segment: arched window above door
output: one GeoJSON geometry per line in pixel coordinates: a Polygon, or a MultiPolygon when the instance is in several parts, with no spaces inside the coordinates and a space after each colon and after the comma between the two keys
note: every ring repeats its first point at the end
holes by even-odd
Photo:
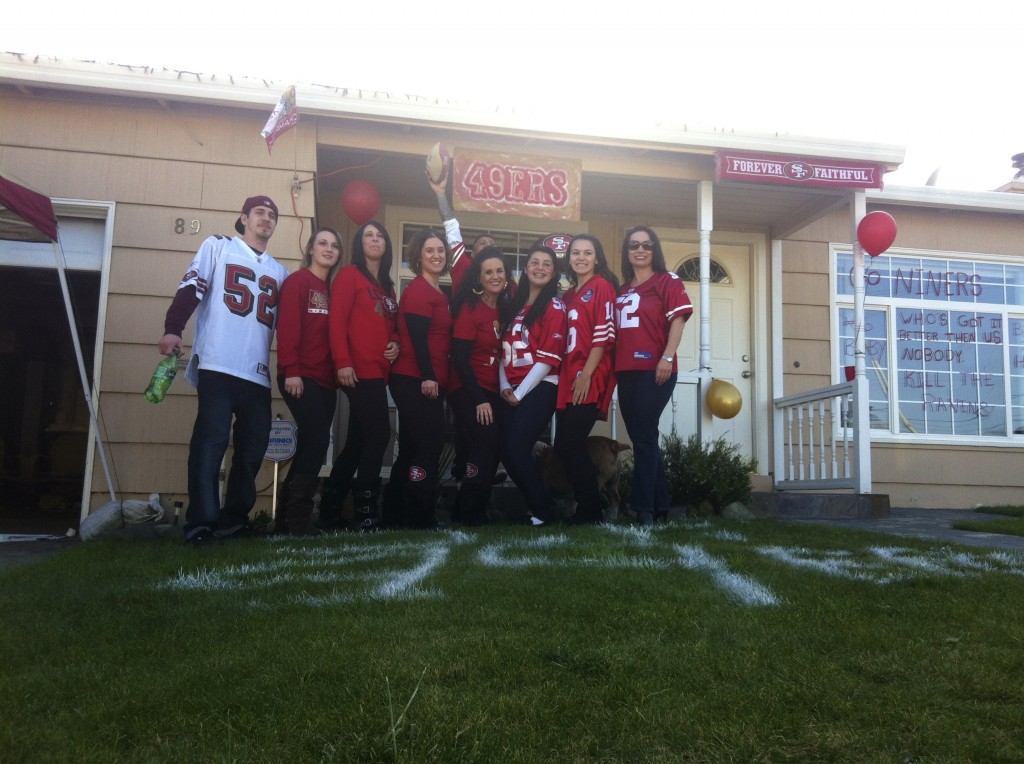
{"type": "MultiPolygon", "coordinates": [[[[676,271],[677,275],[684,281],[700,283],[700,260],[699,256],[694,256],[685,260],[676,271]]],[[[719,284],[732,285],[732,279],[728,272],[719,262],[712,258],[710,262],[710,283],[715,284],[719,284]]]]}

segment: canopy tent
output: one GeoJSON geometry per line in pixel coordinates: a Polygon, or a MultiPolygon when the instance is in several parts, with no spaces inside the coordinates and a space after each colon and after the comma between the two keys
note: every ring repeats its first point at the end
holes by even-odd
{"type": "MultiPolygon", "coordinates": [[[[9,176],[0,175],[0,239],[29,242],[51,242],[76,356],[80,378],[111,500],[117,500],[88,379],[67,281],[64,254],[59,240],[57,219],[50,198],[32,190],[9,176]]],[[[82,513],[84,517],[88,510],[88,502],[83,502],[82,513]]]]}

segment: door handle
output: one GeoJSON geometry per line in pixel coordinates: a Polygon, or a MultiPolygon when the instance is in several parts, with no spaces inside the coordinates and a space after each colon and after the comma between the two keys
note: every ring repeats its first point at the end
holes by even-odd
{"type": "Polygon", "coordinates": [[[744,370],[741,375],[743,378],[748,379],[752,376],[752,372],[748,370],[744,370]]]}

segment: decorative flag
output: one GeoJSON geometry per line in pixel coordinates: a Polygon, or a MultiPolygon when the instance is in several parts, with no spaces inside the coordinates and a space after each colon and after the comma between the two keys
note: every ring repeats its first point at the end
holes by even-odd
{"type": "Polygon", "coordinates": [[[296,106],[296,94],[294,86],[290,86],[281,96],[261,133],[267,143],[268,153],[271,153],[272,147],[277,138],[297,124],[299,115],[296,106]]]}

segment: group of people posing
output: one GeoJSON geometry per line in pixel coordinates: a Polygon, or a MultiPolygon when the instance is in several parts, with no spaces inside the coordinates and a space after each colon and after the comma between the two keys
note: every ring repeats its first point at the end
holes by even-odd
{"type": "MultiPolygon", "coordinates": [[[[605,419],[617,383],[620,410],[635,452],[630,506],[640,524],[649,524],[670,506],[659,441],[659,418],[672,393],[677,373],[676,351],[692,307],[681,279],[668,271],[657,234],[647,226],[633,226],[621,242],[622,283],[610,269],[600,240],[586,233],[571,238],[565,258],[569,289],[559,298],[559,257],[541,242],[532,247],[518,283],[511,282],[505,257],[491,236],[479,236],[468,251],[441,184],[434,183],[445,231],[421,230],[409,243],[404,256],[415,276],[398,301],[391,275],[394,253],[390,234],[378,220],[360,225],[353,238],[349,265],[340,268],[343,246],[337,230],[319,226],[307,243],[302,268],[282,281],[277,303],[278,387],[298,427],[297,449],[283,492],[288,531],[300,536],[341,527],[343,503],[351,493],[355,528],[436,527],[435,509],[445,435],[445,400],[453,410],[456,432],[454,473],[460,481],[453,519],[470,526],[485,523],[494,475],[501,463],[524,496],[530,523],[540,526],[553,520],[549,495],[532,449],[555,414],[555,448],[573,488],[577,508],[571,522],[594,523],[602,518],[595,468],[588,455],[587,440],[597,419],[605,419]],[[348,430],[321,497],[319,518],[314,520],[314,505],[339,387],[349,400],[348,430]],[[398,411],[398,454],[383,492],[381,472],[390,436],[389,391],[398,411]],[[444,274],[452,276],[451,299],[440,287],[444,274]]],[[[193,456],[190,451],[190,507],[185,536],[217,533],[214,512],[193,515],[193,456]]],[[[161,351],[180,343],[182,321],[161,340],[161,351]]],[[[192,449],[203,413],[203,386],[192,449]]],[[[194,356],[200,351],[199,326],[194,356]]],[[[236,412],[236,461],[239,418],[236,412]]]]}

